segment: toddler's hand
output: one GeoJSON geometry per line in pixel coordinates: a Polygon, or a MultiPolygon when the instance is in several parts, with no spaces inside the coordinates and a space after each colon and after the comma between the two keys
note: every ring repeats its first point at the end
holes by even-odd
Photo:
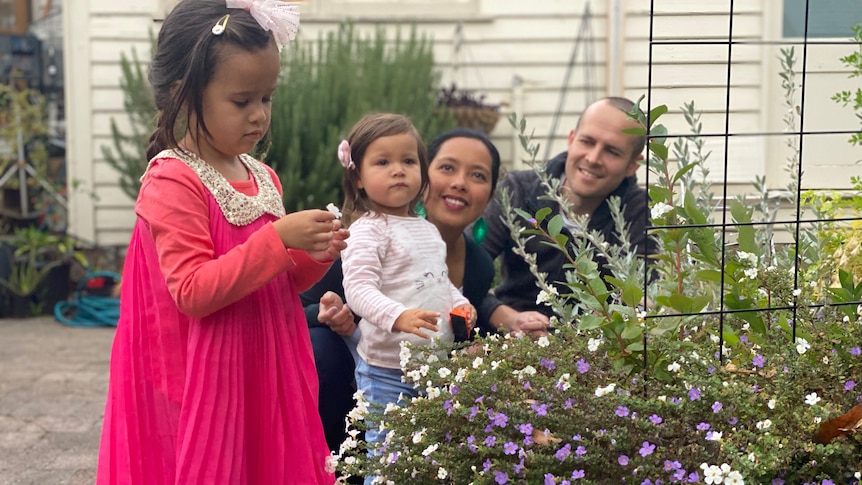
{"type": "Polygon", "coordinates": [[[334,215],[328,211],[313,209],[288,214],[273,223],[285,247],[303,250],[311,252],[315,251],[322,252],[329,249],[335,232],[340,228],[340,221],[336,220],[334,215]]]}
{"type": "Polygon", "coordinates": [[[423,338],[431,338],[426,334],[421,329],[426,329],[436,333],[438,329],[437,323],[440,313],[421,309],[408,309],[399,315],[393,326],[393,331],[397,331],[414,334],[423,338]]]}
{"type": "Polygon", "coordinates": [[[477,319],[477,312],[475,308],[472,304],[467,303],[458,306],[455,308],[468,311],[470,316],[467,322],[467,332],[468,336],[470,335],[475,326],[477,319]]]}

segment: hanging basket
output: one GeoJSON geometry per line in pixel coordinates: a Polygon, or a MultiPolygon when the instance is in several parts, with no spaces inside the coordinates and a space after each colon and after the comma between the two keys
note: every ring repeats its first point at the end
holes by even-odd
{"type": "Polygon", "coordinates": [[[495,127],[500,117],[500,113],[497,109],[485,107],[461,106],[449,108],[455,119],[459,127],[482,130],[485,134],[490,134],[495,127]]]}

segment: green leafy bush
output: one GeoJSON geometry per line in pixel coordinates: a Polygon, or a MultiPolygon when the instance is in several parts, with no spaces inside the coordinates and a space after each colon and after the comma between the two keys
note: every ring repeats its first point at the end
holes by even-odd
{"type": "Polygon", "coordinates": [[[393,112],[409,116],[423,137],[428,138],[455,124],[444,115],[435,113],[439,76],[436,70],[429,40],[418,35],[414,28],[406,38],[399,33],[392,39],[380,28],[373,37],[362,37],[349,22],[315,41],[298,42],[290,46],[283,63],[284,70],[274,98],[271,134],[272,143],[265,160],[275,168],[284,187],[284,203],[289,211],[315,207],[320,208],[331,202],[340,202],[341,168],[336,156],[336,147],[359,118],[370,112],[393,112]]]}
{"type": "MultiPolygon", "coordinates": [[[[377,476],[376,483],[529,484],[617,483],[802,484],[860,483],[862,456],[862,285],[842,270],[834,284],[831,257],[823,252],[825,231],[803,229],[795,245],[774,245],[768,225],[759,222],[774,220],[774,214],[738,199],[729,203],[729,227],[713,226],[715,203],[706,191],[696,190],[695,180],[704,173],[699,116],[691,103],[683,111],[693,131],[691,139],[678,138],[670,149],[658,120],[668,109],[660,105],[649,113],[650,157],[653,235],[662,248],[650,267],[659,277],[645,286],[646,263],[624,249],[629,246],[618,199],[610,201],[622,247],[607,246],[598,232],[588,232],[584,218],[567,214],[584,236],[571,240],[562,230],[561,216],[547,211],[531,214],[510,208],[506,220],[516,243],[514,250],[532,264],[534,256],[523,249],[526,238],[539,238],[564,252],[571,245],[565,291],[549,286],[543,275],[535,273],[541,301],[554,308],[553,334],[537,339],[493,336],[456,350],[444,361],[407,347],[401,352],[407,379],[418,387],[422,395],[403,408],[372,409],[359,394],[350,437],[340,448],[340,468],[347,474],[377,476]],[[364,418],[388,431],[384,443],[367,454],[368,445],[360,440],[364,418]],[[602,281],[592,253],[604,255],[613,276],[602,281]],[[736,235],[733,247],[725,244],[728,231],[736,235]],[[668,162],[672,152],[679,163],[668,162]]],[[[567,208],[556,181],[535,165],[549,196],[567,208]]],[[[521,132],[522,143],[534,160],[539,148],[525,136],[526,122],[509,119],[521,132]]],[[[797,153],[789,158],[787,171],[799,174],[797,153]]],[[[647,130],[647,118],[637,109],[629,114],[647,130]]]]}

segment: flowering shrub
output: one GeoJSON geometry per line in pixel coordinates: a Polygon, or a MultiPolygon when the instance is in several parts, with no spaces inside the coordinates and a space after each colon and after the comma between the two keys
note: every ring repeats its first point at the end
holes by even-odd
{"type": "MultiPolygon", "coordinates": [[[[609,201],[623,245],[611,247],[559,198],[559,181],[537,170],[548,191],[579,227],[582,237],[570,238],[562,228],[561,216],[547,211],[531,214],[511,208],[506,218],[519,254],[535,269],[534,256],[523,249],[526,238],[539,238],[567,252],[570,270],[565,284],[550,285],[545,276],[534,271],[540,289],[539,301],[554,308],[553,333],[537,339],[493,335],[452,351],[447,359],[406,347],[401,351],[405,375],[422,393],[405,406],[374,409],[358,395],[359,406],[350,414],[351,436],[341,447],[339,468],[346,474],[375,477],[375,483],[530,484],[618,483],[801,484],[861,483],[862,462],[862,283],[856,283],[851,272],[839,270],[835,281],[830,254],[822,250],[834,241],[827,227],[800,228],[794,246],[774,245],[771,225],[756,223],[775,219],[767,202],[752,205],[739,198],[729,203],[729,227],[712,226],[716,202],[711,198],[704,167],[699,118],[692,103],[683,109],[694,135],[666,146],[666,130],[656,122],[667,109],[659,106],[645,116],[636,108],[630,115],[650,132],[651,216],[660,251],[650,265],[627,251],[628,236],[617,199],[609,201]],[[369,424],[387,431],[384,443],[368,452],[360,431],[369,424]],[[598,252],[613,275],[602,282],[594,258],[598,252]],[[733,228],[735,248],[730,249],[725,240],[726,228],[733,228]],[[671,152],[678,163],[668,163],[671,152]]],[[[534,159],[538,149],[524,134],[525,121],[510,119],[521,130],[522,142],[534,159]]],[[[793,74],[785,72],[787,98],[794,94],[793,74]]],[[[799,174],[798,155],[788,159],[788,173],[799,174]]],[[[785,71],[792,71],[792,51],[785,53],[785,71]]],[[[791,175],[790,202],[795,204],[796,179],[791,175]]]]}

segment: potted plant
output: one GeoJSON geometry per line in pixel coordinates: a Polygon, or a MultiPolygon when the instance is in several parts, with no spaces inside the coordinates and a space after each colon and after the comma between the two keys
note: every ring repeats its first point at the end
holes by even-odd
{"type": "Polygon", "coordinates": [[[0,279],[0,284],[8,291],[8,307],[10,316],[16,318],[24,318],[41,312],[45,305],[41,304],[40,291],[43,287],[43,283],[48,277],[52,270],[60,265],[62,261],[55,261],[39,264],[35,257],[35,253],[32,253],[25,258],[14,259],[11,263],[9,277],[0,279]]]}
{"type": "Polygon", "coordinates": [[[52,233],[31,226],[16,230],[8,242],[12,252],[7,276],[0,277],[0,284],[10,292],[10,306],[14,308],[15,298],[27,300],[36,307],[45,312],[51,312],[56,302],[67,299],[70,289],[70,270],[73,263],[88,266],[87,258],[82,252],[76,249],[76,240],[70,236],[52,233]]]}
{"type": "Polygon", "coordinates": [[[477,95],[475,91],[460,88],[453,82],[450,86],[441,88],[438,95],[437,109],[448,111],[453,116],[460,127],[480,130],[488,134],[493,130],[500,117],[500,104],[487,103],[485,95],[477,95]]]}

